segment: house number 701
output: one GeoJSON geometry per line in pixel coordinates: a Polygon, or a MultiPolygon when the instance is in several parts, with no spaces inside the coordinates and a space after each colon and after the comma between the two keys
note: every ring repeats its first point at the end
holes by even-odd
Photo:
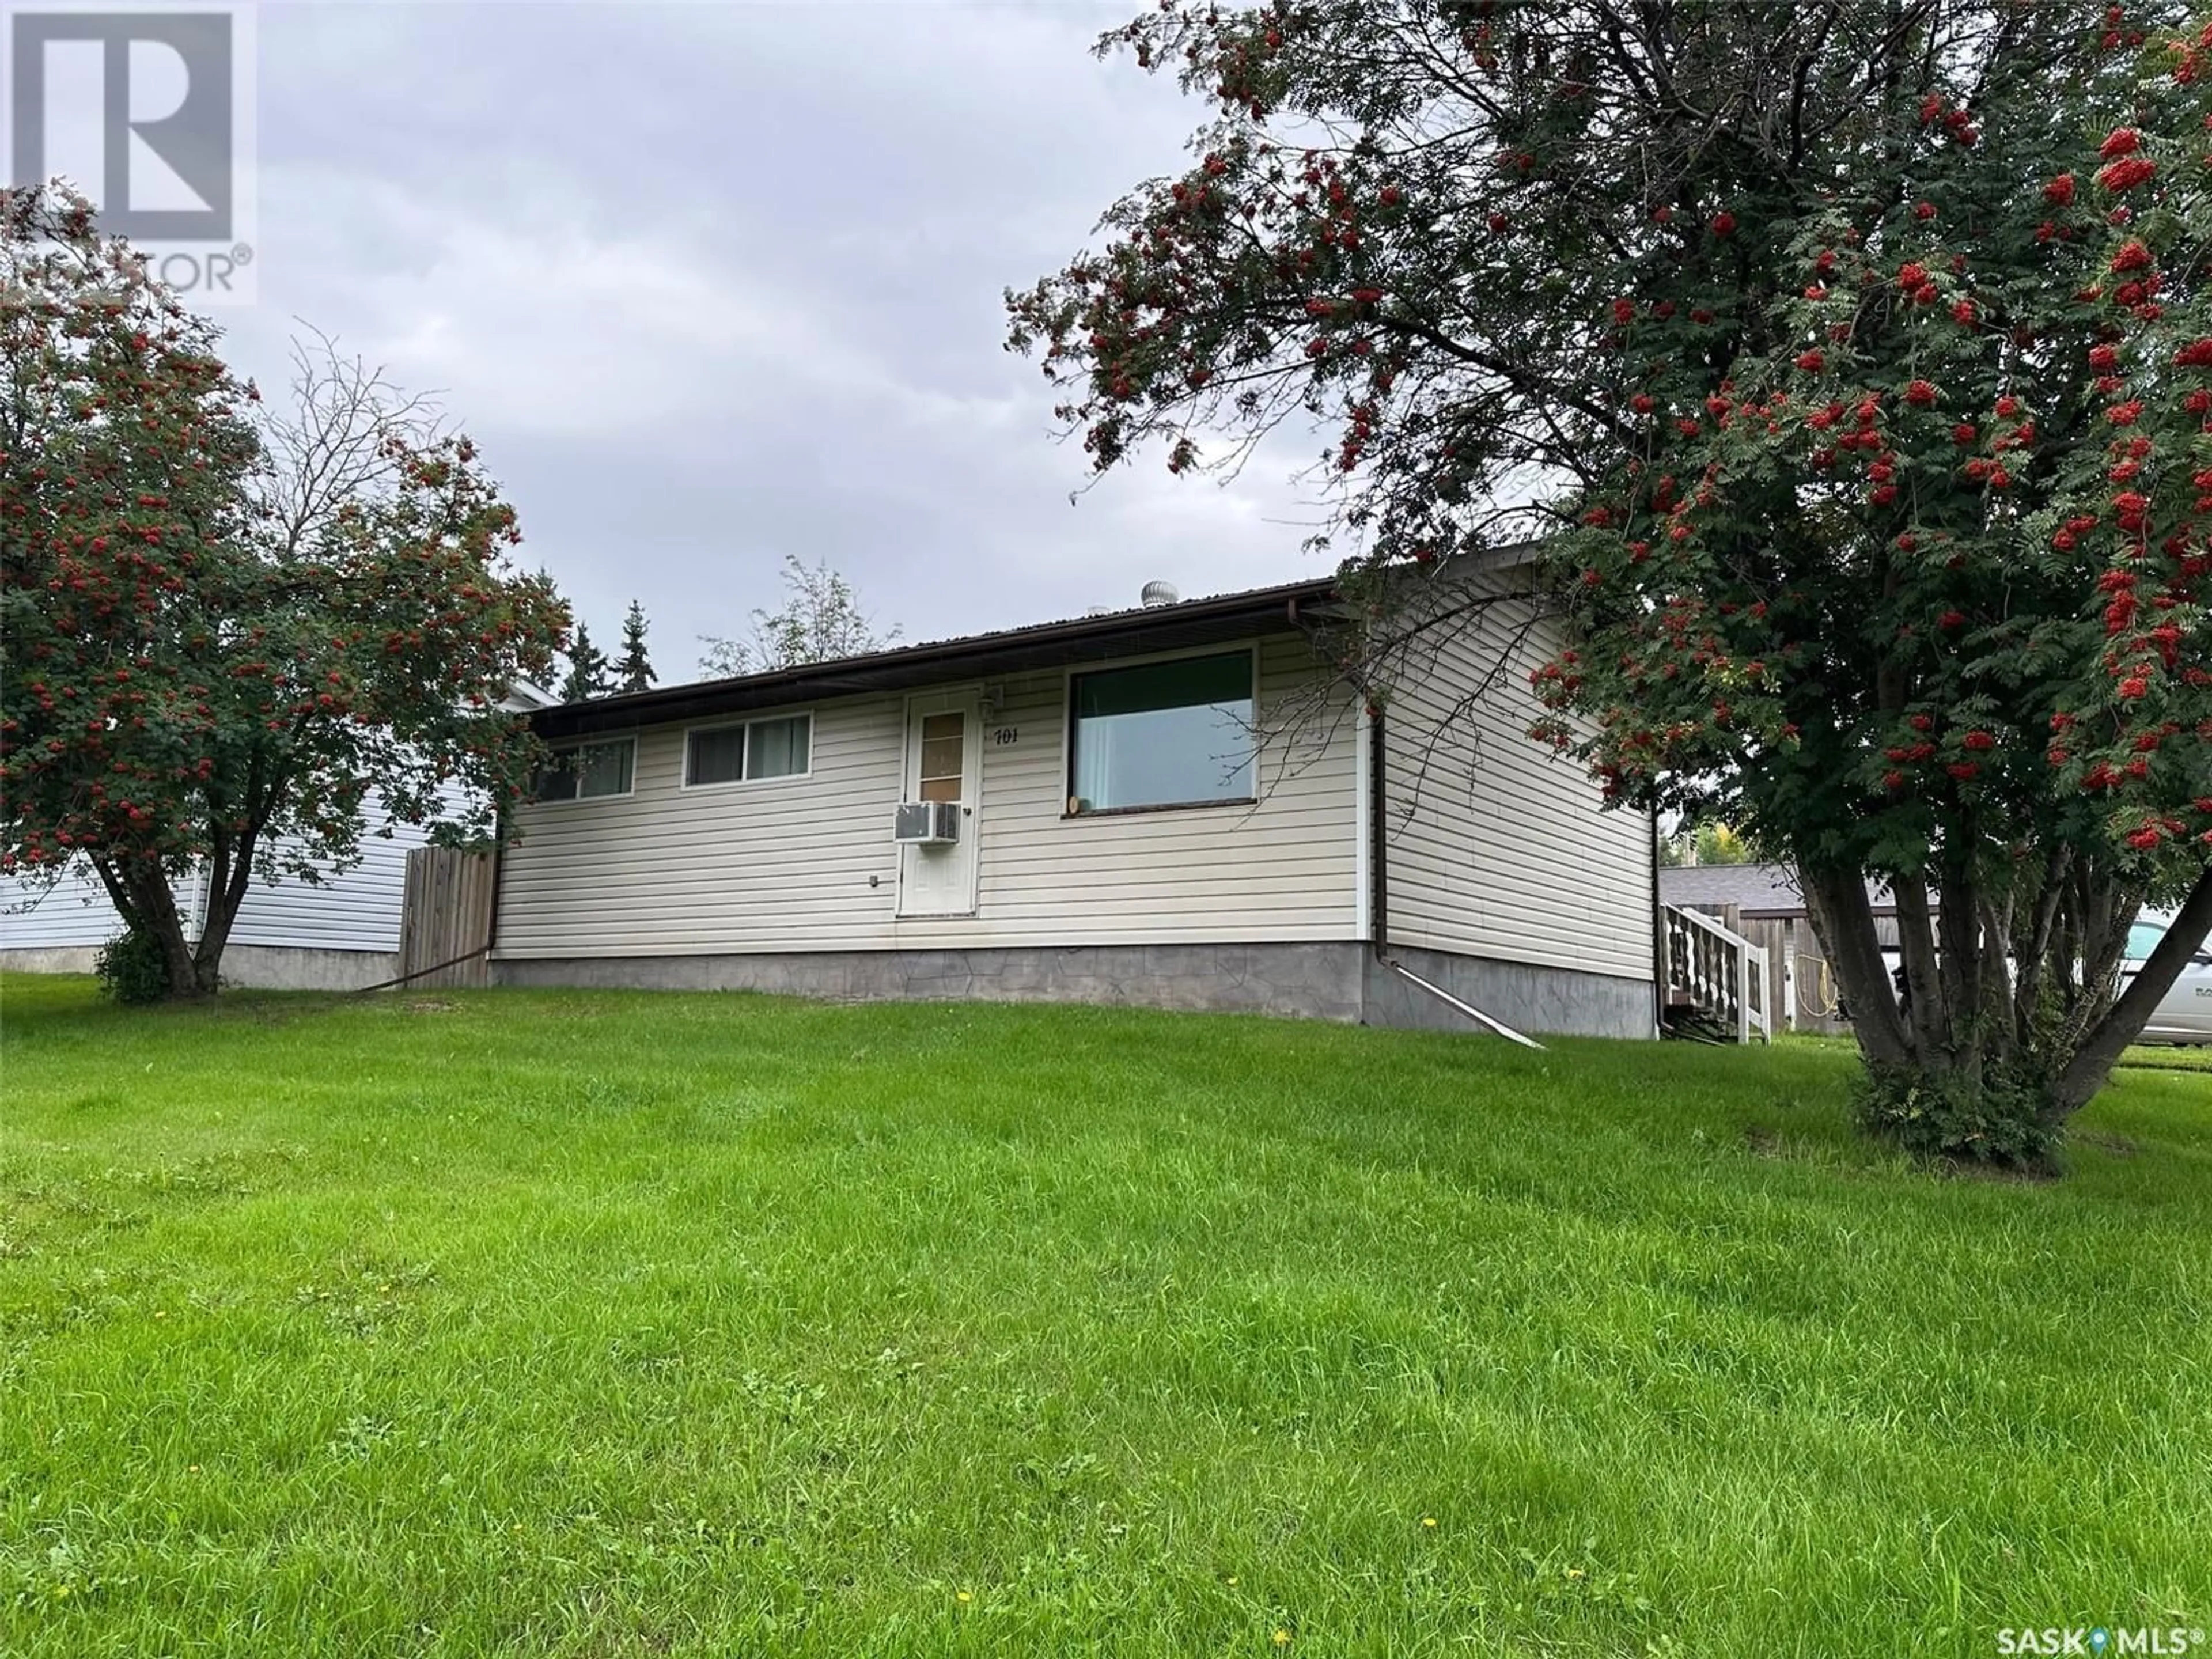
{"type": "Polygon", "coordinates": [[[1002,747],[1013,745],[1018,742],[1018,727],[1015,726],[1004,726],[994,728],[993,741],[994,745],[1002,747]]]}

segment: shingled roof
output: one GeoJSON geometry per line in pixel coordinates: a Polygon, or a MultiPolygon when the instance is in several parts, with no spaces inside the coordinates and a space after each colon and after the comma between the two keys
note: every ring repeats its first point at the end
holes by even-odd
{"type": "MultiPolygon", "coordinates": [[[[1808,910],[1793,866],[1776,862],[1662,867],[1658,876],[1662,902],[1689,909],[1712,910],[1733,905],[1747,918],[1793,918],[1805,915],[1808,910]]],[[[1895,904],[1887,884],[1869,878],[1867,884],[1869,902],[1877,916],[1894,915],[1895,904]]]]}

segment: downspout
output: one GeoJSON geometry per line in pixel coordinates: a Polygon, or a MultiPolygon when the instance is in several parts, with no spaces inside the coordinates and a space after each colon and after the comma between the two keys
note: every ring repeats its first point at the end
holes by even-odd
{"type": "Polygon", "coordinates": [[[1665,943],[1665,921],[1660,877],[1660,839],[1656,808],[1650,811],[1650,885],[1653,960],[1654,1036],[1665,1036],[1668,971],[1665,943]]]}
{"type": "Polygon", "coordinates": [[[505,854],[507,849],[509,810],[506,803],[501,802],[495,812],[492,886],[487,925],[487,938],[483,951],[488,983],[491,980],[503,884],[505,854]]]}
{"type": "Polygon", "coordinates": [[[1541,1051],[1542,1045],[1413,971],[1389,954],[1387,835],[1385,831],[1385,787],[1387,776],[1384,715],[1381,703],[1370,702],[1368,783],[1370,888],[1370,946],[1376,965],[1496,1034],[1524,1047],[1541,1051]]]}
{"type": "Polygon", "coordinates": [[[1368,745],[1368,817],[1370,892],[1370,930],[1371,951],[1378,962],[1385,961],[1388,946],[1388,837],[1385,832],[1385,787],[1386,778],[1384,711],[1380,702],[1369,702],[1370,740],[1368,745]]]}

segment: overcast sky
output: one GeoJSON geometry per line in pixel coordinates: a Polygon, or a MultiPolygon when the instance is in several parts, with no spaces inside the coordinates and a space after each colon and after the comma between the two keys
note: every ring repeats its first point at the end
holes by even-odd
{"type": "Polygon", "coordinates": [[[781,555],[826,561],[854,579],[877,618],[919,640],[1133,604],[1146,579],[1168,578],[1188,596],[1316,574],[1290,473],[1306,457],[1287,446],[1231,487],[1174,478],[1152,457],[1069,502],[1086,478],[1079,447],[1053,441],[1049,392],[1033,362],[1003,351],[1002,289],[1034,280],[1087,243],[1098,212],[1139,179],[1172,169],[1204,110],[1123,59],[1099,64],[1087,48],[1130,4],[969,5],[902,3],[264,4],[258,16],[258,307],[221,312],[234,364],[269,385],[284,378],[285,338],[301,318],[443,401],[476,437],[522,516],[527,560],[549,568],[605,643],[632,596],[647,605],[663,680],[693,677],[699,632],[741,633],[750,608],[774,602],[781,555]]]}

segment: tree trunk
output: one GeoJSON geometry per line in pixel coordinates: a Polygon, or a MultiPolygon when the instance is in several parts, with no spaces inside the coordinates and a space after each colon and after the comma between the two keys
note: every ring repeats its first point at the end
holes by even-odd
{"type": "Polygon", "coordinates": [[[227,837],[218,837],[217,851],[209,862],[207,906],[194,956],[196,979],[210,995],[218,988],[220,963],[238,912],[250,890],[256,836],[250,831],[234,842],[227,837]]]}
{"type": "Polygon", "coordinates": [[[1899,951],[1909,1008],[1907,1022],[1916,1057],[1923,1066],[1943,1066],[1952,1059],[1945,974],[1939,967],[1932,903],[1924,880],[1897,877],[1891,883],[1899,938],[1899,951]]]}
{"type": "Polygon", "coordinates": [[[2104,1085],[2127,1046],[2135,1041],[2212,927],[2212,868],[2202,874],[2161,940],[2133,981],[2085,1039],[2051,1086],[2045,1109],[2047,1121],[2058,1126],[2088,1103],[2104,1085]]]}
{"type": "Polygon", "coordinates": [[[2110,869],[2093,868],[2079,858],[2052,858],[2019,884],[1987,889],[1973,869],[1946,868],[1938,890],[1919,878],[1893,878],[1905,994],[1894,991],[1859,872],[1800,872],[1809,913],[1848,1008],[1868,1073],[1860,1089],[1859,1113],[1867,1127],[1916,1152],[1965,1160],[2036,1166],[2047,1163],[2068,1120],[2096,1094],[2212,927],[2212,870],[2198,879],[2163,941],[2122,995],[2113,995],[2118,972],[2141,893],[2110,869]]]}
{"type": "Polygon", "coordinates": [[[1813,929],[1827,957],[1863,1056],[1869,1066],[1899,1066],[1911,1063],[1913,1043],[1883,959],[1863,873],[1856,870],[1801,870],[1801,881],[1813,929]]]}
{"type": "Polygon", "coordinates": [[[1967,1161],[2035,1166],[2045,1162],[2055,1135],[2039,1114],[2045,1098],[2019,1057],[2022,1030],[2012,1017],[2011,975],[2002,962],[2008,944],[1998,920],[2011,914],[2009,903],[1982,892],[1972,871],[1945,870],[1940,890],[1922,877],[1893,877],[1903,992],[1896,990],[1876,933],[1864,871],[1837,871],[1804,883],[1809,908],[1847,1005],[1867,1071],[1858,1088],[1857,1112],[1866,1129],[1917,1153],[1967,1161]]]}
{"type": "Polygon", "coordinates": [[[185,920],[177,909],[169,878],[157,860],[94,859],[94,865],[126,927],[159,944],[167,971],[171,998],[192,1000],[211,993],[212,984],[203,985],[192,947],[185,937],[185,920]]]}

